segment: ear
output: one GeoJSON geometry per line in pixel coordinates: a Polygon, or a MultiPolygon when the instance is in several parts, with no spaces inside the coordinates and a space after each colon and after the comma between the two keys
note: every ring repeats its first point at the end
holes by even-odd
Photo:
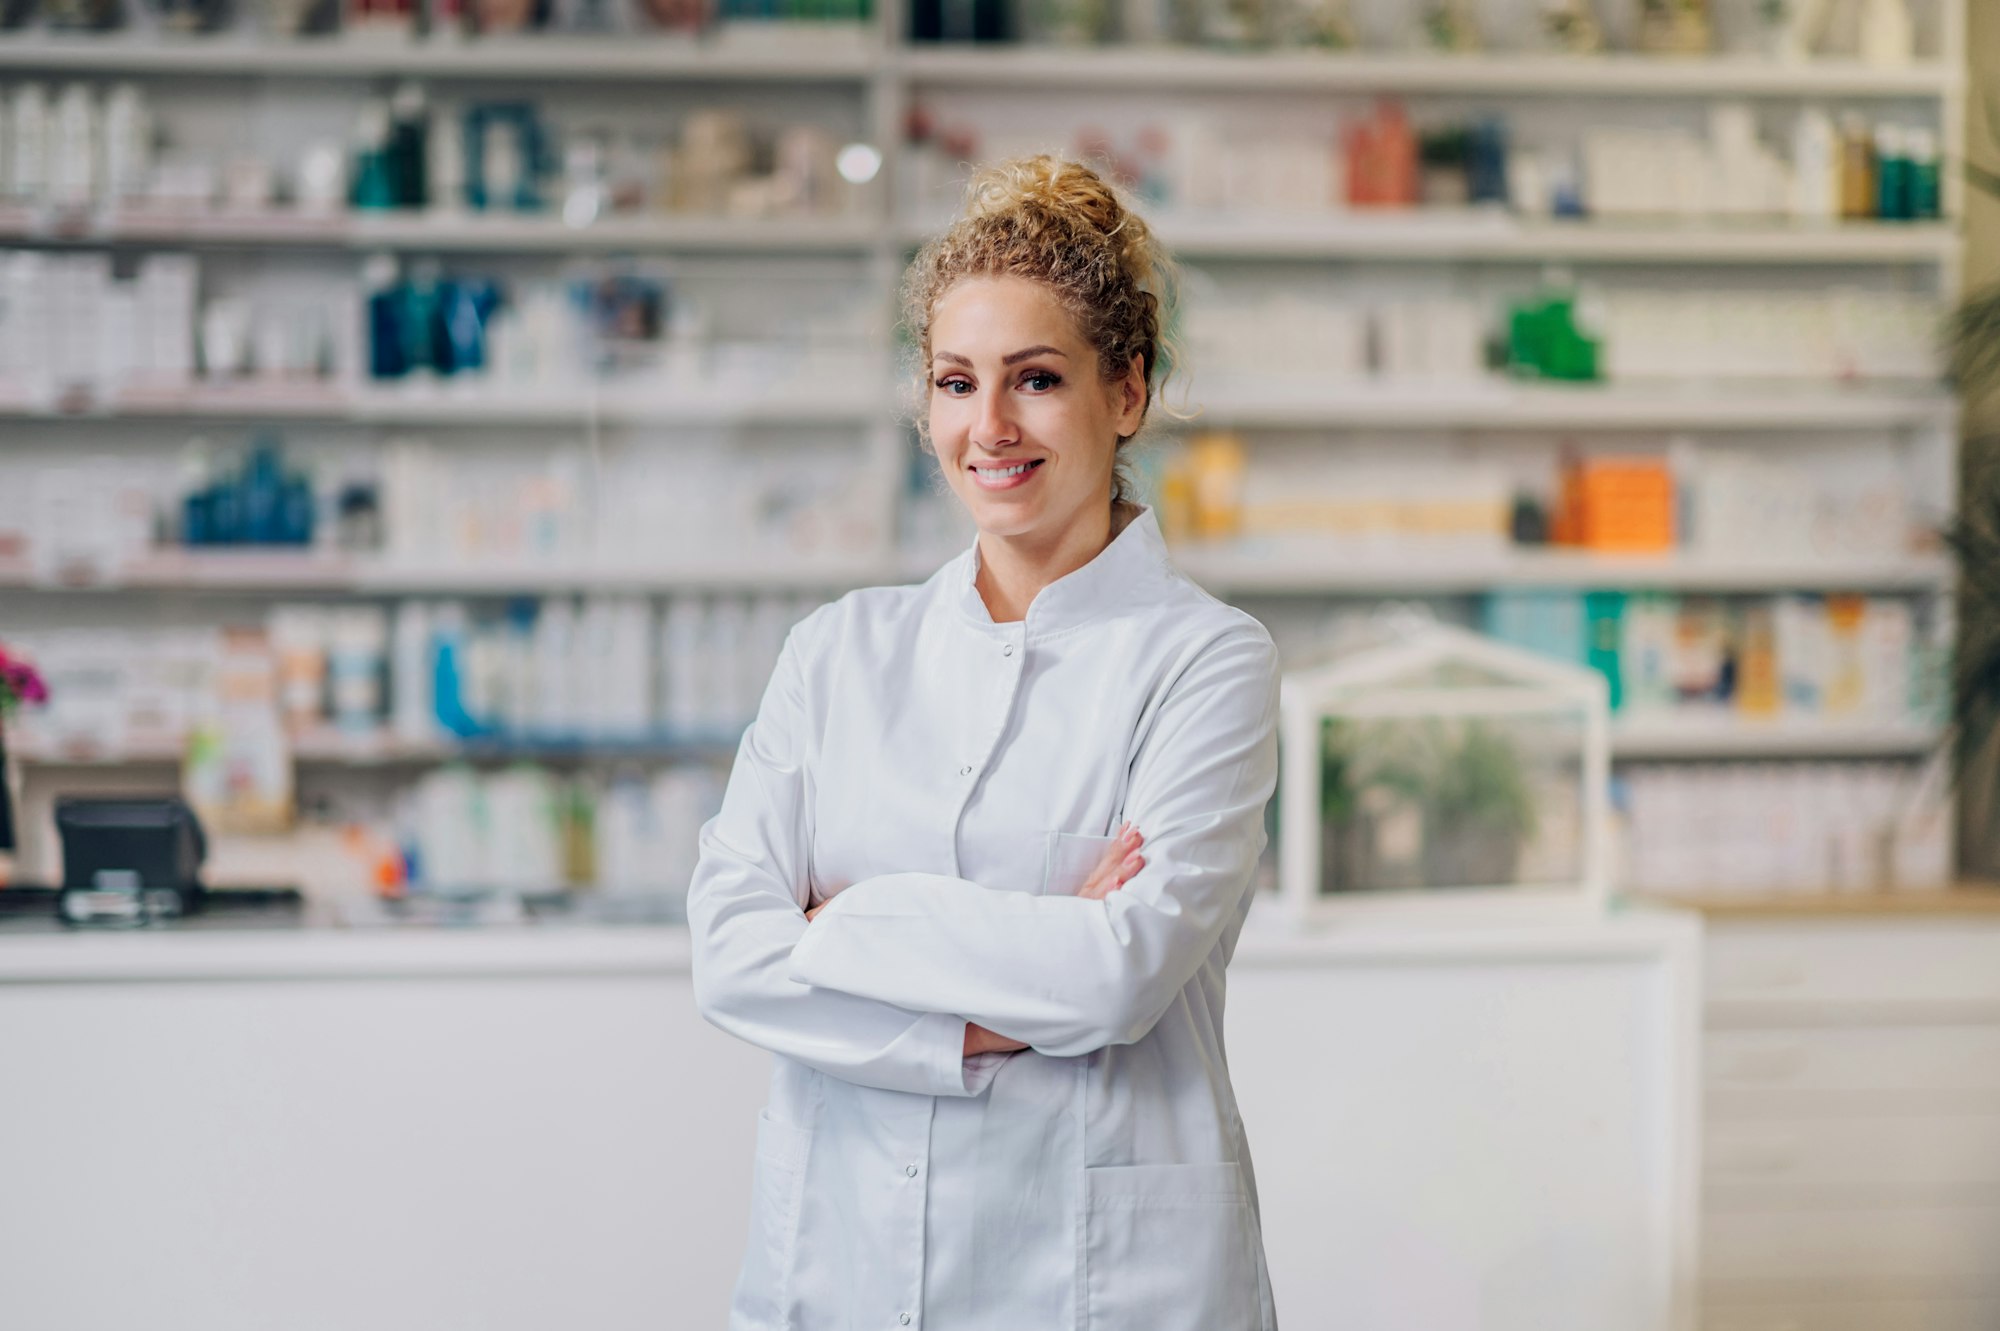
{"type": "Polygon", "coordinates": [[[1136,433],[1142,420],[1146,398],[1143,358],[1139,353],[1133,353],[1126,373],[1116,387],[1120,412],[1117,430],[1119,437],[1128,437],[1136,433]]]}

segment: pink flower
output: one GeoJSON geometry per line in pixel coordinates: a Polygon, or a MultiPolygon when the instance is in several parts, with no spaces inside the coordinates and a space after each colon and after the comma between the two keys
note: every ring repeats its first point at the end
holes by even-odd
{"type": "Polygon", "coordinates": [[[32,665],[17,656],[10,655],[4,647],[0,647],[0,711],[11,710],[18,705],[38,705],[47,702],[48,692],[45,683],[32,665]]]}

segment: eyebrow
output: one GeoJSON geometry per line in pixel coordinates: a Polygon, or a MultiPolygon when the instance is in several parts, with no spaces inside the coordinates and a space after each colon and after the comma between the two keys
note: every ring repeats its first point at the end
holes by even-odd
{"type": "MultiPolygon", "coordinates": [[[[1039,355],[1054,355],[1066,358],[1066,353],[1057,348],[1046,345],[1037,345],[1013,352],[1003,358],[1003,364],[1010,366],[1039,355]]],[[[936,351],[933,356],[933,360],[944,360],[968,368],[972,368],[971,360],[955,353],[944,351],[936,351]]]]}

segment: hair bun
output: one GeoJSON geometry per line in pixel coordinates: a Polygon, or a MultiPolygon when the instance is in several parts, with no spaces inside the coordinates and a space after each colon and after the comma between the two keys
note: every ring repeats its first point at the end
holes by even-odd
{"type": "Polygon", "coordinates": [[[1131,215],[1112,186],[1086,165],[1044,154],[1012,159],[979,169],[968,184],[965,216],[984,217],[1021,210],[1030,210],[1084,224],[1107,236],[1118,235],[1131,215]]]}

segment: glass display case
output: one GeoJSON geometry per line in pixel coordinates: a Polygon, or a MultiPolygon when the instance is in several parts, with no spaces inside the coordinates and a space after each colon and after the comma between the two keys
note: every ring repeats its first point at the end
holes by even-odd
{"type": "Polygon", "coordinates": [[[1280,896],[1293,914],[1309,917],[1368,907],[1483,905],[1593,910],[1602,906],[1609,880],[1609,700],[1605,681],[1595,670],[1563,664],[1448,625],[1412,620],[1383,629],[1375,643],[1283,679],[1278,827],[1280,896]]]}

